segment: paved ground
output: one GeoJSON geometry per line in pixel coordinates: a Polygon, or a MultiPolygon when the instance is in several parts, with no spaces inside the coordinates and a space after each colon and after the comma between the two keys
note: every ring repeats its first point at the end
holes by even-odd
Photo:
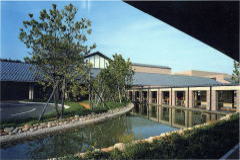
{"type": "MultiPolygon", "coordinates": [[[[33,117],[38,117],[42,111],[44,104],[34,103],[27,103],[9,102],[1,102],[0,105],[0,121],[6,120],[17,119],[21,119],[33,117]]],[[[48,113],[54,111],[54,109],[53,105],[49,105],[45,113],[48,113]]]]}

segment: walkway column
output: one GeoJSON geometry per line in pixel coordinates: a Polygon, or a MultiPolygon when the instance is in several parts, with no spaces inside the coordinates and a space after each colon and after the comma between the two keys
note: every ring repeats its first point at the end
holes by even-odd
{"type": "Polygon", "coordinates": [[[188,90],[183,91],[185,92],[185,107],[188,108],[189,99],[188,95],[189,97],[188,92],[188,90]]]}
{"type": "Polygon", "coordinates": [[[216,90],[212,90],[211,97],[211,109],[212,111],[216,111],[217,109],[217,94],[216,90]]]}
{"type": "Polygon", "coordinates": [[[189,108],[193,108],[193,91],[191,90],[189,90],[189,108]]]}
{"type": "Polygon", "coordinates": [[[157,98],[157,104],[159,104],[159,89],[157,89],[156,93],[157,91],[157,96],[156,94],[157,98]]]}
{"type": "Polygon", "coordinates": [[[175,104],[176,94],[174,93],[176,93],[173,89],[171,95],[172,95],[171,99],[172,103],[171,106],[175,106],[175,104]]]}
{"type": "Polygon", "coordinates": [[[151,104],[151,97],[152,97],[151,93],[151,89],[148,89],[148,104],[151,104]]]}
{"type": "Polygon", "coordinates": [[[206,92],[206,102],[207,102],[206,106],[206,110],[211,110],[211,92],[212,91],[208,90],[206,92]]]}
{"type": "Polygon", "coordinates": [[[143,96],[142,91],[143,90],[139,89],[139,95],[140,103],[143,103],[143,96]]]}
{"type": "Polygon", "coordinates": [[[158,93],[158,104],[162,105],[162,92],[159,88],[158,93]]]}

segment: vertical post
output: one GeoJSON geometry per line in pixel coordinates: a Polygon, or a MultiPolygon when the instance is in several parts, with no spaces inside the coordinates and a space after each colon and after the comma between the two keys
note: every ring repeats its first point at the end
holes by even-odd
{"type": "Polygon", "coordinates": [[[157,104],[161,105],[161,101],[162,97],[160,89],[158,89],[158,100],[157,104]]]}
{"type": "Polygon", "coordinates": [[[212,111],[216,111],[217,109],[217,104],[218,98],[217,91],[216,90],[212,90],[211,97],[211,101],[212,105],[211,103],[211,109],[212,111]]]}
{"type": "Polygon", "coordinates": [[[172,94],[171,94],[172,96],[171,100],[172,98],[172,106],[176,106],[176,102],[175,104],[176,100],[176,91],[172,90],[171,89],[172,94]]]}
{"type": "Polygon", "coordinates": [[[147,92],[149,93],[147,94],[148,96],[147,95],[148,99],[147,101],[149,105],[151,103],[150,100],[151,92],[150,94],[150,89],[148,88],[147,92]]]}
{"type": "Polygon", "coordinates": [[[193,108],[193,100],[194,102],[193,97],[193,90],[189,90],[189,108],[193,108]]]}
{"type": "Polygon", "coordinates": [[[189,87],[188,86],[187,90],[183,91],[185,92],[185,107],[188,108],[189,104],[189,94],[188,96],[189,91],[189,87]]]}
{"type": "Polygon", "coordinates": [[[172,103],[173,105],[172,100],[172,87],[171,90],[169,92],[169,105],[172,106],[173,106],[172,103]]]}
{"type": "Polygon", "coordinates": [[[207,104],[206,108],[207,110],[211,110],[211,86],[210,89],[206,91],[206,98],[207,104]]]}

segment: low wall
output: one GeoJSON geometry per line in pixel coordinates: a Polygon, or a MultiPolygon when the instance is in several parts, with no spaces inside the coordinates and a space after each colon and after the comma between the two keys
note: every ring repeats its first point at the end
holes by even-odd
{"type": "Polygon", "coordinates": [[[0,144],[2,145],[6,144],[10,142],[15,142],[32,138],[42,136],[52,134],[61,131],[63,131],[75,128],[81,128],[88,125],[93,124],[99,123],[109,119],[114,118],[121,115],[125,114],[133,109],[134,105],[131,103],[126,106],[127,107],[117,108],[113,110],[109,110],[108,112],[99,114],[94,114],[83,117],[76,117],[71,120],[70,123],[58,125],[57,126],[39,129],[35,131],[29,131],[18,134],[12,135],[1,136],[0,139],[0,144]]]}

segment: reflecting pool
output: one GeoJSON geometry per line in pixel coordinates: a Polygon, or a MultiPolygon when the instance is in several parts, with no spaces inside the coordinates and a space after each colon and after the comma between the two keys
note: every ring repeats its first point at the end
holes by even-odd
{"type": "Polygon", "coordinates": [[[195,110],[187,109],[183,107],[173,107],[156,105],[140,104],[135,104],[135,107],[132,112],[135,115],[141,116],[154,121],[162,124],[166,124],[172,127],[181,128],[191,127],[195,125],[200,124],[211,121],[214,121],[219,119],[223,116],[227,114],[225,113],[219,113],[203,110],[195,110]]]}
{"type": "Polygon", "coordinates": [[[45,158],[60,157],[68,154],[72,154],[85,151],[90,149],[107,147],[119,142],[129,142],[133,140],[147,138],[151,136],[155,136],[166,132],[175,130],[179,128],[189,127],[209,121],[216,120],[222,116],[218,114],[198,111],[191,111],[179,108],[167,107],[152,105],[148,105],[136,104],[130,115],[126,115],[97,124],[88,126],[88,127],[70,130],[56,134],[43,137],[5,146],[1,146],[1,159],[10,159],[45,158]]]}
{"type": "Polygon", "coordinates": [[[162,133],[178,129],[176,128],[155,122],[142,117],[130,115],[126,115],[98,124],[79,129],[70,130],[66,132],[57,134],[50,136],[32,140],[33,141],[26,141],[22,143],[10,146],[6,146],[3,148],[1,148],[1,159],[15,159],[38,158],[46,158],[62,156],[79,152],[83,152],[94,147],[97,148],[107,147],[119,142],[127,142],[131,141],[135,139],[141,139],[161,134],[162,133]]]}

